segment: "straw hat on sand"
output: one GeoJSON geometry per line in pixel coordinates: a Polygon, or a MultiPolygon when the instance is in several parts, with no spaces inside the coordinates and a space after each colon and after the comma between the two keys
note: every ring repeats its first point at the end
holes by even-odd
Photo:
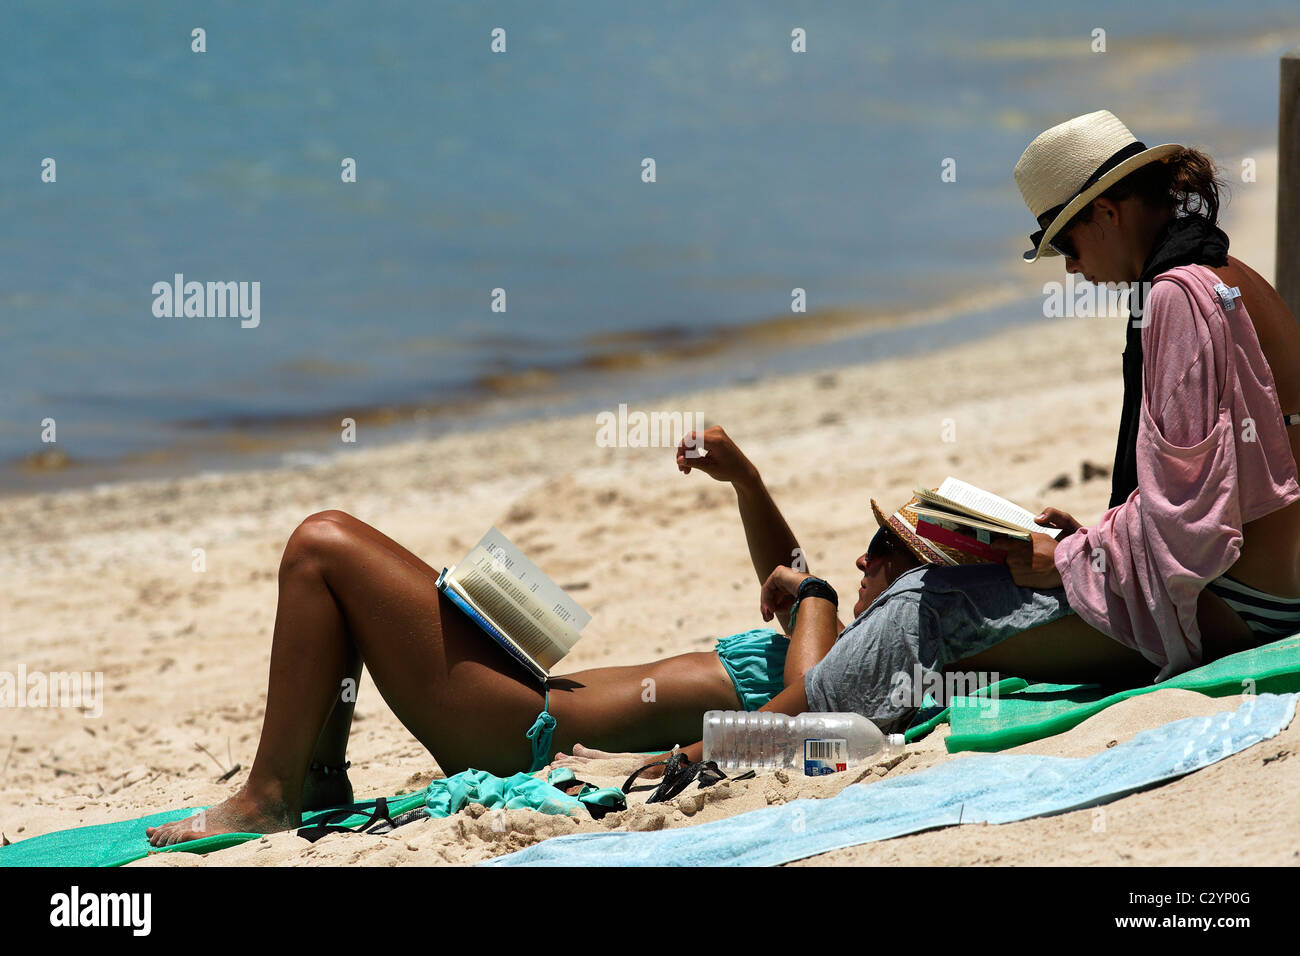
{"type": "Polygon", "coordinates": [[[1137,168],[1155,161],[1164,161],[1185,147],[1178,144],[1165,144],[1151,148],[1136,139],[1126,126],[1108,110],[1099,110],[1064,122],[1043,132],[1032,141],[1014,168],[1014,178],[1025,202],[1042,227],[1029,237],[1033,247],[1024,254],[1024,261],[1031,263],[1042,257],[1061,254],[1049,244],[1060,230],[1093,199],[1137,168]]]}

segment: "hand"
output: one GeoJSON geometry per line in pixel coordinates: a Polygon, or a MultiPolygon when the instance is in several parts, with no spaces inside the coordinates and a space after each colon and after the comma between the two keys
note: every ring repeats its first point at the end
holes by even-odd
{"type": "Polygon", "coordinates": [[[760,611],[764,621],[771,621],[777,613],[784,613],[792,607],[800,585],[804,579],[814,576],[808,573],[794,571],[791,567],[778,566],[771,573],[762,586],[760,601],[760,611]]]}
{"type": "Polygon", "coordinates": [[[679,444],[676,454],[676,465],[683,474],[689,474],[692,469],[698,469],[716,480],[734,483],[751,477],[754,470],[752,465],[720,426],[713,426],[701,433],[694,431],[687,433],[679,444]]]}
{"type": "Polygon", "coordinates": [[[1035,519],[1036,523],[1048,527],[1062,529],[1064,537],[1073,534],[1082,527],[1071,515],[1054,508],[1047,508],[1035,519]]]}
{"type": "Polygon", "coordinates": [[[1013,581],[1019,586],[1046,589],[1063,587],[1062,582],[1054,561],[1054,553],[1057,543],[1051,536],[1040,533],[1031,533],[1031,542],[1014,539],[1005,539],[998,544],[998,549],[1006,551],[1008,568],[1011,572],[1013,581]]]}

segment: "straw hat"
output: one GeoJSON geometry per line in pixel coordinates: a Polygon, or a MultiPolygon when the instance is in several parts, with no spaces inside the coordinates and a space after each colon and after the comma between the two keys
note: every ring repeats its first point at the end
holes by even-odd
{"type": "Polygon", "coordinates": [[[915,532],[918,516],[912,507],[920,500],[914,495],[906,504],[887,519],[874,498],[870,501],[873,512],[880,527],[896,535],[922,563],[943,565],[985,563],[980,559],[921,537],[915,532]]]}
{"type": "Polygon", "coordinates": [[[1041,257],[1060,255],[1047,244],[1089,202],[1135,169],[1155,161],[1163,161],[1184,147],[1178,144],[1164,144],[1149,149],[1134,137],[1126,126],[1108,110],[1099,110],[1067,121],[1043,132],[1032,141],[1015,166],[1014,178],[1025,202],[1041,226],[1045,216],[1050,218],[1049,224],[1029,237],[1034,248],[1024,253],[1024,261],[1032,263],[1041,257]]]}

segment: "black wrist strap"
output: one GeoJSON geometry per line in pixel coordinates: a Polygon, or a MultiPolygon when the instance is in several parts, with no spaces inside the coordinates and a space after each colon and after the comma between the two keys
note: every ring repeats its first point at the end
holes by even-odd
{"type": "Polygon", "coordinates": [[[798,602],[810,597],[822,598],[831,602],[838,609],[838,597],[834,589],[823,579],[808,577],[801,582],[796,595],[798,602]]]}

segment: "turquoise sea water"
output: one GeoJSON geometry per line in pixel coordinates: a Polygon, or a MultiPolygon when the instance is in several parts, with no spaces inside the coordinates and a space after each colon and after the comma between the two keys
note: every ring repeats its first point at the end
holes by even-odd
{"type": "MultiPolygon", "coordinates": [[[[963,287],[977,292],[1014,264],[1007,252],[1033,225],[1010,178],[1015,159],[1038,131],[1079,113],[1110,107],[1149,143],[1189,140],[1220,156],[1276,141],[1277,56],[1300,41],[1300,8],[1291,0],[1246,5],[1090,3],[1086,10],[1007,3],[517,3],[43,3],[9,0],[0,10],[0,92],[5,136],[0,146],[0,489],[55,481],[16,466],[42,450],[42,419],[56,420],[59,450],[81,465],[164,451],[201,433],[241,433],[391,404],[435,409],[450,399],[493,395],[520,373],[547,369],[606,401],[624,400],[619,377],[580,371],[614,349],[679,347],[789,311],[791,288],[806,288],[811,309],[861,305],[912,310],[963,287]],[[187,280],[260,282],[260,321],[154,316],[152,286],[180,272],[187,280]],[[807,31],[807,53],[790,52],[794,28],[807,31]],[[1106,53],[1089,51],[1093,29],[1106,29],[1106,53]],[[343,158],[356,159],[357,182],[340,181],[343,158]],[[941,162],[956,159],[957,182],[940,181],[941,162]],[[206,53],[191,52],[193,28],[206,30],[206,53]],[[40,181],[44,158],[56,160],[57,182],[40,181]],[[655,159],[657,182],[641,182],[644,158],[655,159]],[[494,288],[506,290],[507,311],[492,311],[494,288]],[[489,48],[496,27],[505,30],[506,52],[489,48]]],[[[720,353],[703,364],[712,379],[764,371],[720,353]]],[[[881,350],[864,341],[824,357],[853,362],[881,350]]]]}

